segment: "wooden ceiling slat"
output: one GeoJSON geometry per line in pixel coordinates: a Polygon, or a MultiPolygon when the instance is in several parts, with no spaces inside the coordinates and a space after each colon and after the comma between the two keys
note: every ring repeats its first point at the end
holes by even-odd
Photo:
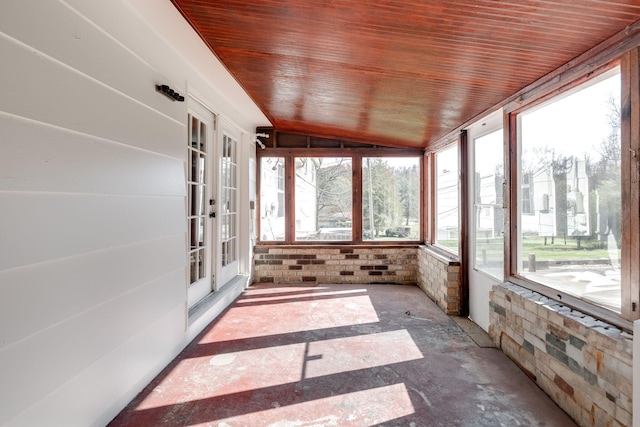
{"type": "Polygon", "coordinates": [[[380,0],[375,2],[356,0],[326,0],[322,2],[266,0],[172,0],[177,7],[277,128],[290,132],[340,138],[386,145],[423,148],[461,124],[625,28],[640,18],[640,0],[455,0],[380,0]]]}

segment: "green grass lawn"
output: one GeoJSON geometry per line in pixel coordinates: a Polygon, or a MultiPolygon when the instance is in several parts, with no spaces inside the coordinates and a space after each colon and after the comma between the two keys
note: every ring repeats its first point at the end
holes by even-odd
{"type": "MultiPolygon", "coordinates": [[[[568,237],[565,245],[564,238],[560,237],[556,237],[553,244],[551,243],[552,239],[548,236],[546,245],[543,237],[533,236],[526,236],[523,240],[522,252],[525,258],[530,254],[535,254],[538,260],[579,259],[588,259],[609,258],[609,253],[603,243],[595,240],[588,240],[583,238],[581,242],[581,247],[579,250],[576,238],[568,237]]],[[[502,239],[478,239],[477,246],[478,251],[485,249],[487,257],[492,258],[502,253],[502,239]]],[[[452,249],[457,251],[458,245],[457,240],[439,240],[438,244],[452,249]]],[[[621,253],[618,249],[618,257],[621,253]]]]}
{"type": "MultiPolygon", "coordinates": [[[[567,238],[565,243],[564,238],[560,238],[556,237],[551,245],[551,238],[547,238],[547,244],[544,243],[544,238],[535,236],[537,237],[525,237],[523,240],[523,255],[534,253],[539,260],[576,259],[586,259],[609,258],[609,253],[602,241],[582,239],[580,248],[578,248],[578,243],[576,238],[567,238]]],[[[618,256],[620,255],[618,250],[618,256]]]]}

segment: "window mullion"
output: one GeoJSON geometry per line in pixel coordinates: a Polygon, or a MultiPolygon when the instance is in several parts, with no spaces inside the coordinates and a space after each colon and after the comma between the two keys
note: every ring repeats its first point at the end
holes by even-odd
{"type": "Polygon", "coordinates": [[[286,210],[285,231],[285,242],[292,244],[295,240],[295,161],[293,155],[288,155],[284,157],[285,161],[285,206],[286,210]]]}
{"type": "Polygon", "coordinates": [[[638,47],[624,54],[621,63],[621,121],[622,187],[622,231],[621,278],[621,316],[629,320],[640,319],[640,243],[637,237],[640,233],[640,172],[638,162],[640,158],[640,58],[638,47]]]}
{"type": "Polygon", "coordinates": [[[352,238],[352,242],[361,243],[363,238],[362,233],[362,229],[363,223],[362,219],[363,213],[362,197],[363,191],[362,187],[363,183],[362,174],[362,155],[355,154],[352,158],[352,238]]]}
{"type": "Polygon", "coordinates": [[[503,205],[508,212],[505,216],[504,233],[504,260],[505,278],[511,278],[517,271],[517,249],[519,244],[516,229],[518,222],[518,214],[517,203],[519,191],[517,187],[518,179],[518,152],[517,129],[517,119],[516,114],[510,113],[505,113],[503,121],[504,137],[507,142],[508,149],[504,150],[505,179],[506,179],[503,195],[503,205]]]}
{"type": "Polygon", "coordinates": [[[426,220],[428,225],[427,240],[428,244],[435,244],[435,238],[436,226],[435,222],[436,214],[435,209],[436,187],[436,178],[434,160],[434,153],[430,152],[425,158],[427,164],[427,172],[429,193],[427,207],[428,214],[426,220]]]}

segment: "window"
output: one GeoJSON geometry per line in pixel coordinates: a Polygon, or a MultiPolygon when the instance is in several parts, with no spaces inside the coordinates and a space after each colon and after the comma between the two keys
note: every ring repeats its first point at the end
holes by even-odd
{"type": "Polygon", "coordinates": [[[352,241],[352,163],[350,158],[320,157],[297,157],[295,161],[295,240],[332,241],[352,241]]]}
{"type": "Polygon", "coordinates": [[[616,312],[621,310],[621,273],[620,266],[622,233],[621,224],[621,109],[620,105],[621,81],[619,69],[615,68],[602,76],[578,87],[564,95],[518,115],[520,161],[518,173],[520,193],[518,212],[518,258],[517,273],[523,277],[616,312]]]}
{"type": "Polygon", "coordinates": [[[458,145],[457,144],[436,153],[435,158],[436,181],[435,186],[435,218],[436,232],[435,243],[454,253],[458,254],[459,240],[459,175],[458,152],[458,145]]]}
{"type": "Polygon", "coordinates": [[[499,280],[504,279],[504,227],[503,190],[504,180],[503,131],[500,129],[474,139],[474,183],[473,212],[474,216],[470,246],[473,254],[473,266],[475,270],[480,271],[499,280]]]}
{"type": "Polygon", "coordinates": [[[363,192],[362,227],[363,240],[418,240],[420,231],[420,176],[419,159],[414,157],[402,158],[374,158],[368,157],[362,159],[363,192]]]}
{"type": "Polygon", "coordinates": [[[237,220],[238,216],[237,207],[238,194],[237,181],[237,141],[229,135],[225,134],[223,136],[222,156],[220,162],[221,169],[220,174],[221,189],[220,212],[219,216],[221,235],[220,233],[221,246],[222,268],[238,260],[237,244],[238,240],[237,220]]]}
{"type": "Polygon", "coordinates": [[[206,275],[205,263],[206,251],[206,203],[207,185],[206,178],[207,152],[208,146],[207,141],[206,124],[196,117],[189,114],[189,136],[188,155],[190,167],[188,173],[187,187],[188,191],[188,215],[189,227],[188,231],[189,251],[189,282],[192,286],[206,275]]]}
{"type": "Polygon", "coordinates": [[[365,244],[421,242],[423,233],[423,199],[421,193],[423,182],[422,162],[425,154],[420,149],[400,149],[332,139],[309,137],[278,132],[275,136],[273,146],[257,152],[260,168],[259,231],[260,243],[285,244],[321,244],[326,243],[365,244]]]}
{"type": "Polygon", "coordinates": [[[270,240],[275,241],[281,241],[285,239],[285,214],[284,181],[284,157],[263,157],[261,160],[260,191],[260,224],[261,240],[266,241],[270,240]]]}

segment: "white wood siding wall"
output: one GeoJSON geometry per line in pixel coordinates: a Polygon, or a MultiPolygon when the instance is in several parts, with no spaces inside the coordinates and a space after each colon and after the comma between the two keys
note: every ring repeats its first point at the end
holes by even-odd
{"type": "Polygon", "coordinates": [[[168,1],[5,0],[0,5],[0,184],[0,425],[102,425],[108,422],[126,403],[186,345],[186,237],[185,203],[186,103],[173,102],[154,91],[155,83],[166,83],[186,96],[188,89],[249,131],[267,121],[226,75],[221,77],[224,88],[209,73],[222,69],[168,1]]]}

